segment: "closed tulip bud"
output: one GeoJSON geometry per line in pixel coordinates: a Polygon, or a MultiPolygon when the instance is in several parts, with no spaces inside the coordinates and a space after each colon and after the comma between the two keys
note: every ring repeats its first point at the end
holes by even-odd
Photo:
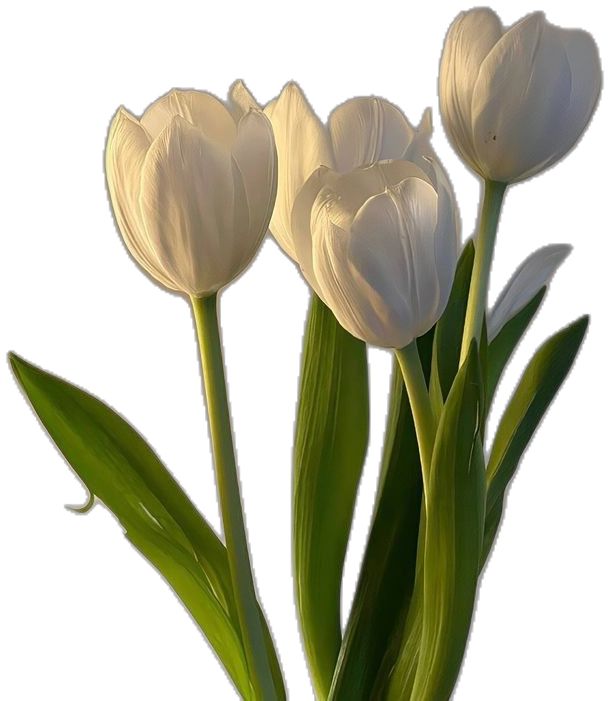
{"type": "MultiPolygon", "coordinates": [[[[285,252],[299,263],[291,223],[291,215],[296,196],[310,175],[321,165],[342,173],[388,159],[403,159],[420,163],[424,169],[429,166],[422,158],[434,156],[429,140],[431,132],[430,112],[426,111],[419,127],[415,129],[398,108],[386,100],[375,97],[360,97],[351,99],[333,109],[326,125],[322,123],[310,106],[297,83],[288,83],[276,99],[272,101],[264,108],[273,125],[278,154],[278,195],[270,227],[271,232],[285,252]]],[[[249,95],[244,95],[243,86],[237,84],[234,89],[236,101],[248,103],[249,95]]]]}
{"type": "Polygon", "coordinates": [[[296,255],[306,279],[335,315],[340,324],[353,335],[369,343],[398,350],[425,333],[437,322],[446,305],[454,276],[459,244],[459,226],[456,204],[446,176],[437,162],[431,163],[429,173],[409,161],[385,161],[366,168],[356,169],[344,174],[322,167],[316,170],[299,192],[292,211],[291,222],[296,255]]]}
{"type": "Polygon", "coordinates": [[[111,201],[120,231],[132,256],[152,277],[167,287],[200,298],[211,295],[230,282],[247,266],[257,251],[268,227],[277,189],[277,161],[272,129],[268,119],[260,110],[231,109],[211,94],[189,90],[173,90],[151,105],[139,120],[121,107],[111,123],[106,150],[106,174],[111,201]]]}
{"type": "Polygon", "coordinates": [[[523,180],[554,164],[572,148],[588,125],[598,99],[601,87],[601,67],[597,48],[590,34],[579,30],[566,30],[548,23],[542,13],[530,14],[505,31],[496,14],[488,9],[475,9],[459,15],[450,28],[446,38],[440,68],[439,89],[441,113],[450,138],[463,159],[485,179],[507,183],[523,180]]]}

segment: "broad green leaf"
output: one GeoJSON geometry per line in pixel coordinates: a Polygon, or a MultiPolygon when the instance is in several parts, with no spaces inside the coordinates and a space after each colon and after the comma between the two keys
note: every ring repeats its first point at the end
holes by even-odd
{"type": "Polygon", "coordinates": [[[321,698],[327,698],[341,643],[340,598],[343,567],[358,486],[363,466],[368,439],[368,371],[365,344],[347,333],[320,299],[313,295],[308,317],[304,341],[298,409],[295,429],[293,527],[294,562],[297,603],[305,649],[316,693],[321,698]]]}
{"type": "Polygon", "coordinates": [[[474,244],[470,239],[466,244],[459,259],[451,292],[445,311],[436,326],[433,348],[432,368],[430,382],[430,391],[434,406],[439,415],[444,401],[448,395],[458,370],[467,304],[474,257],[474,244]]]}
{"type": "Polygon", "coordinates": [[[516,470],[523,454],[550,404],[556,395],[571,368],[584,337],[588,324],[588,317],[584,316],[551,337],[538,350],[528,365],[501,419],[490,453],[487,471],[487,529],[488,552],[500,522],[502,505],[506,489],[516,470]]]}
{"type": "MultiPolygon", "coordinates": [[[[473,341],[466,361],[457,374],[441,416],[433,453],[429,482],[426,487],[426,522],[423,570],[423,616],[420,652],[411,698],[420,701],[447,701],[450,697],[459,672],[471,623],[477,585],[485,515],[485,467],[480,432],[482,416],[480,369],[476,345],[473,341]]],[[[389,700],[404,698],[390,693],[389,700]]]]}
{"type": "MultiPolygon", "coordinates": [[[[120,521],[128,538],[161,573],[179,596],[211,644],[243,698],[250,699],[250,686],[237,620],[225,547],[145,441],[124,419],[95,397],[11,354],[11,364],[16,377],[49,435],[92,495],[106,505],[120,521]]],[[[274,671],[279,694],[283,696],[283,684],[278,665],[274,671]]]]}
{"type": "Polygon", "coordinates": [[[542,303],[547,289],[543,287],[529,302],[529,303],[499,329],[494,338],[489,342],[487,366],[487,385],[488,407],[491,405],[498,383],[504,370],[514,351],[542,303]]]}

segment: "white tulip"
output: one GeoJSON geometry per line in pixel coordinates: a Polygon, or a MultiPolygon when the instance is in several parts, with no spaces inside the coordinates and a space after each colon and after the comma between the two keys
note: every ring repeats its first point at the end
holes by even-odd
{"type": "Polygon", "coordinates": [[[587,126],[597,103],[601,87],[601,67],[597,48],[590,34],[579,30],[566,30],[548,23],[542,13],[530,14],[505,31],[496,14],[489,9],[475,9],[460,14],[452,24],[446,37],[440,68],[439,89],[441,114],[450,138],[463,159],[485,179],[507,183],[523,180],[554,164],[572,148],[587,126]]]}
{"type": "Polygon", "coordinates": [[[409,161],[386,161],[342,174],[323,166],[315,171],[298,193],[292,211],[290,226],[293,236],[295,253],[307,281],[332,311],[341,325],[353,335],[371,344],[396,349],[402,348],[429,330],[440,317],[446,305],[453,280],[459,245],[459,229],[456,205],[447,177],[436,162],[430,164],[429,173],[409,161]]]}
{"type": "MultiPolygon", "coordinates": [[[[388,159],[402,159],[420,162],[423,156],[434,157],[429,141],[431,130],[430,112],[426,111],[419,127],[414,129],[400,110],[388,101],[375,97],[363,97],[350,99],[333,110],[326,125],[316,116],[297,83],[288,83],[279,95],[265,107],[265,112],[272,122],[278,154],[278,195],[270,226],[271,232],[287,254],[299,263],[291,223],[292,210],[296,196],[311,174],[321,165],[342,173],[388,159]]],[[[236,85],[236,101],[246,104],[252,96],[244,96],[243,85],[236,85]]],[[[422,167],[430,167],[422,162],[422,167]]]]}
{"type": "Polygon", "coordinates": [[[525,307],[540,291],[544,287],[548,286],[557,270],[567,257],[573,248],[569,245],[563,244],[551,244],[538,249],[527,257],[516,270],[498,297],[487,318],[487,334],[490,341],[496,337],[506,323],[525,307]]]}
{"type": "Polygon", "coordinates": [[[228,106],[211,94],[190,90],[173,90],[152,104],[139,120],[123,108],[119,109],[111,124],[106,150],[106,174],[110,196],[118,226],[128,248],[138,263],[154,278],[167,287],[200,298],[211,295],[234,279],[248,264],[257,251],[268,227],[277,188],[277,160],[271,124],[260,110],[238,110],[233,102],[228,106]]]}

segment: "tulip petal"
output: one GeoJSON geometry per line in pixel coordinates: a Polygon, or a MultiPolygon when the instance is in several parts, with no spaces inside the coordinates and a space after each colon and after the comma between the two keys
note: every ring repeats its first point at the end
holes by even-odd
{"type": "Polygon", "coordinates": [[[249,230],[235,232],[239,236],[244,237],[244,245],[238,248],[245,267],[258,249],[263,238],[267,231],[274,205],[277,187],[277,160],[272,127],[268,118],[260,111],[251,110],[239,121],[237,138],[233,150],[233,157],[240,172],[244,186],[249,213],[249,230]]]}
{"type": "Polygon", "coordinates": [[[201,297],[213,293],[232,279],[235,272],[229,251],[233,250],[233,237],[248,224],[247,206],[238,171],[234,167],[230,152],[205,137],[202,132],[178,115],[154,141],[148,152],[143,165],[140,196],[142,216],[151,243],[164,270],[178,288],[190,295],[201,297]]]}
{"type": "Polygon", "coordinates": [[[369,287],[371,299],[378,300],[376,307],[379,318],[386,326],[384,345],[395,348],[401,348],[430,329],[436,321],[440,293],[436,262],[435,232],[437,225],[438,195],[430,184],[418,177],[410,177],[367,201],[354,219],[348,245],[349,261],[360,278],[361,284],[369,287]]]}
{"type": "Polygon", "coordinates": [[[561,36],[562,30],[547,23],[542,13],[535,13],[526,17],[508,30],[483,61],[474,89],[472,100],[472,120],[475,151],[485,177],[502,182],[513,182],[529,177],[545,167],[557,157],[557,148],[561,148],[557,138],[557,115],[563,114],[569,108],[572,85],[570,66],[561,36]]]}
{"type": "Polygon", "coordinates": [[[489,341],[493,340],[505,324],[530,302],[543,287],[548,286],[556,271],[567,257],[573,248],[569,245],[563,244],[555,244],[542,247],[530,255],[517,269],[498,297],[491,311],[488,315],[487,327],[489,341]]]}
{"type": "Polygon", "coordinates": [[[498,17],[491,9],[480,8],[459,14],[450,27],[445,42],[441,62],[439,77],[439,92],[441,111],[445,125],[454,145],[464,159],[476,168],[476,156],[472,135],[472,119],[471,106],[474,87],[482,62],[502,35],[502,25],[498,17]]]}
{"type": "Polygon", "coordinates": [[[296,195],[311,173],[321,165],[333,167],[333,159],[328,136],[325,128],[310,106],[298,85],[294,83],[288,83],[278,97],[266,106],[265,111],[273,126],[278,157],[278,194],[270,226],[271,231],[279,244],[290,257],[295,259],[294,245],[290,222],[292,209],[296,195]]]}
{"type": "Polygon", "coordinates": [[[236,136],[236,124],[225,104],[212,94],[195,90],[182,90],[174,89],[151,104],[145,111],[140,122],[154,140],[167,127],[175,116],[180,116],[203,132],[207,138],[230,147],[236,136]]]}
{"type": "Polygon", "coordinates": [[[159,266],[156,257],[150,246],[142,224],[138,199],[139,195],[141,171],[145,157],[150,145],[150,138],[137,120],[126,110],[120,108],[112,122],[109,132],[106,148],[106,175],[110,197],[117,224],[128,249],[137,262],[154,278],[171,289],[176,288],[159,266]]]}
{"type": "Polygon", "coordinates": [[[415,131],[399,108],[385,100],[375,97],[361,97],[348,100],[334,109],[329,118],[328,125],[334,156],[336,169],[341,173],[382,160],[403,158],[406,151],[413,139],[415,131]]]}
{"type": "Polygon", "coordinates": [[[263,108],[257,101],[242,80],[236,80],[231,86],[229,90],[228,106],[236,122],[238,122],[250,109],[259,110],[263,108]]]}
{"type": "Polygon", "coordinates": [[[297,194],[291,214],[291,229],[293,238],[295,257],[306,280],[319,297],[323,295],[317,282],[313,266],[311,223],[313,205],[322,189],[333,185],[339,176],[336,172],[322,165],[314,171],[297,194]]]}

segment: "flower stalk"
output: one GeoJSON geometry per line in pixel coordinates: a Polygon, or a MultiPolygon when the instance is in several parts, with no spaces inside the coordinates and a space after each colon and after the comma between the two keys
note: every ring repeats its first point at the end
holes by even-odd
{"type": "Polygon", "coordinates": [[[217,294],[204,298],[191,297],[201,358],[204,386],[224,534],[231,577],[242,638],[255,699],[263,701],[272,701],[277,699],[269,660],[267,655],[263,627],[257,599],[248,548],[233,441],[217,312],[217,294]]]}
{"type": "Polygon", "coordinates": [[[464,363],[468,353],[472,339],[480,340],[487,303],[490,274],[494,251],[499,218],[507,183],[485,180],[484,195],[479,228],[475,241],[475,255],[462,341],[460,360],[460,365],[464,363]]]}

